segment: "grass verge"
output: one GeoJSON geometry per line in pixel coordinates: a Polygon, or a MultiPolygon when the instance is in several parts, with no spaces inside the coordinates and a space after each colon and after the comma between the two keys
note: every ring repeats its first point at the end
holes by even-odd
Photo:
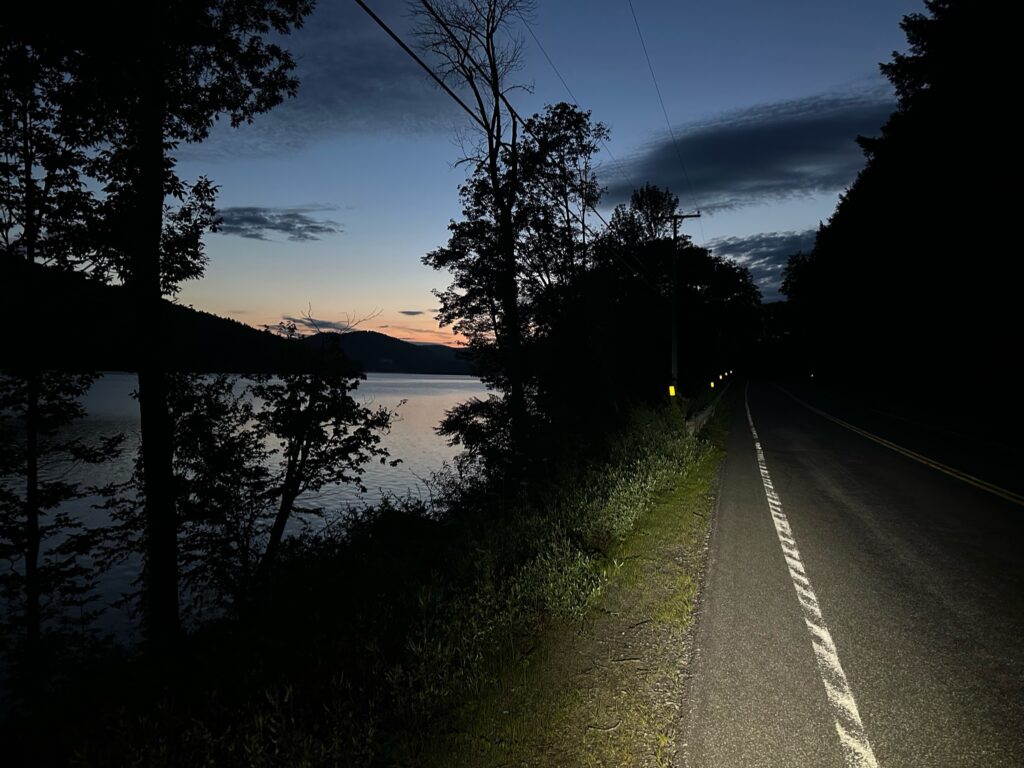
{"type": "Polygon", "coordinates": [[[460,709],[460,727],[438,736],[428,764],[451,766],[671,766],[675,755],[688,629],[691,625],[705,553],[718,466],[724,453],[722,427],[713,419],[698,452],[653,498],[649,509],[637,517],[635,527],[600,558],[601,579],[585,614],[579,622],[562,622],[547,629],[532,647],[518,655],[511,644],[502,656],[494,687],[460,709]]]}
{"type": "Polygon", "coordinates": [[[690,435],[679,408],[639,409],[591,440],[573,440],[532,478],[527,497],[515,504],[493,486],[451,483],[441,513],[411,504],[373,509],[338,536],[289,539],[265,602],[250,615],[206,625],[184,638],[171,660],[119,654],[97,659],[56,683],[37,708],[20,711],[0,726],[13,765],[172,766],[310,766],[665,765],[673,753],[685,633],[691,618],[721,441],[714,435],[690,435]]]}

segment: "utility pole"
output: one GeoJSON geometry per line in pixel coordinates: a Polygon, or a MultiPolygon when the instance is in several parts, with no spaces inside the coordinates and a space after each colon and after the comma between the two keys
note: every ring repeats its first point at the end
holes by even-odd
{"type": "Polygon", "coordinates": [[[671,380],[669,388],[670,397],[675,397],[678,384],[678,273],[677,265],[678,259],[678,228],[681,221],[690,218],[700,218],[701,214],[699,210],[694,213],[686,214],[674,214],[672,218],[673,236],[672,240],[673,246],[671,260],[671,276],[672,284],[671,307],[671,380]]]}

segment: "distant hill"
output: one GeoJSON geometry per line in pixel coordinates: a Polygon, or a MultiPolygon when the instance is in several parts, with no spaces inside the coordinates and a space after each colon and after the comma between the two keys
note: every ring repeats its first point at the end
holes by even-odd
{"type": "Polygon", "coordinates": [[[432,344],[416,345],[374,331],[355,331],[344,334],[321,333],[302,339],[305,345],[319,349],[326,343],[337,343],[344,354],[364,371],[373,372],[441,374],[471,374],[470,364],[459,356],[459,350],[442,345],[432,344]]]}
{"type": "MultiPolygon", "coordinates": [[[[350,366],[369,372],[441,374],[471,374],[470,364],[458,357],[456,349],[438,345],[416,345],[378,333],[365,331],[346,334],[317,334],[294,342],[234,320],[165,301],[168,366],[174,370],[204,372],[268,373],[307,370],[336,355],[331,364],[350,366]]],[[[0,300],[7,311],[8,323],[0,357],[0,368],[15,368],[30,360],[45,368],[69,370],[135,370],[139,331],[132,299],[123,287],[100,284],[74,274],[64,274],[46,269],[36,269],[35,300],[26,295],[24,274],[10,268],[0,269],[0,300]],[[43,341],[32,344],[26,331],[31,323],[32,338],[43,341]]]]}

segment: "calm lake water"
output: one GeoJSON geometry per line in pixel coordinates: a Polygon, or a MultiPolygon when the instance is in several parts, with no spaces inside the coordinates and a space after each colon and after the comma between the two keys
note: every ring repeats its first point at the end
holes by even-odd
{"type": "MultiPolygon", "coordinates": [[[[394,468],[374,463],[367,464],[364,476],[367,493],[360,493],[356,488],[345,486],[326,487],[318,494],[305,498],[333,508],[378,501],[385,492],[401,495],[422,493],[423,480],[458,453],[435,430],[447,410],[471,397],[484,395],[487,391],[478,379],[466,376],[371,373],[354,394],[356,399],[368,405],[398,408],[399,417],[381,443],[389,450],[392,459],[399,459],[403,462],[394,468]]],[[[130,475],[139,439],[139,415],[137,401],[131,396],[138,384],[134,373],[107,373],[96,382],[83,400],[88,416],[74,428],[76,433],[89,436],[117,433],[125,433],[126,439],[120,459],[103,466],[97,478],[97,467],[89,467],[90,483],[99,479],[126,480],[130,475]]]]}
{"type": "MultiPolygon", "coordinates": [[[[471,397],[486,395],[486,389],[477,378],[458,376],[396,374],[369,374],[355,393],[356,399],[367,405],[398,409],[399,416],[382,442],[392,458],[402,460],[396,468],[374,462],[367,464],[363,479],[368,492],[362,493],[352,486],[330,486],[300,499],[332,511],[344,510],[347,506],[377,503],[385,493],[427,496],[423,480],[456,455],[457,451],[434,431],[447,410],[471,397]]],[[[71,428],[71,432],[89,442],[104,435],[124,434],[125,440],[119,458],[100,465],[88,466],[49,465],[41,467],[42,475],[90,485],[124,481],[130,478],[139,443],[140,421],[137,402],[131,395],[137,387],[137,375],[128,373],[107,373],[97,380],[82,401],[88,414],[71,428]]],[[[127,644],[139,638],[137,623],[115,604],[131,589],[141,566],[135,556],[100,576],[98,590],[104,611],[96,624],[127,644]]],[[[87,498],[70,502],[65,509],[92,527],[107,523],[106,513],[93,507],[96,499],[87,498]]],[[[296,530],[302,524],[296,520],[289,528],[296,530]]]]}

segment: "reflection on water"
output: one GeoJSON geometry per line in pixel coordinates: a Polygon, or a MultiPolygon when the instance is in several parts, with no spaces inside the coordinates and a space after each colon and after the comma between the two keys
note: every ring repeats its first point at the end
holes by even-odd
{"type": "MultiPolygon", "coordinates": [[[[415,495],[423,491],[422,480],[457,453],[457,449],[448,446],[434,431],[446,411],[460,402],[486,393],[482,383],[473,377],[382,373],[368,375],[355,394],[356,398],[370,405],[394,409],[404,400],[391,431],[382,441],[393,459],[401,459],[401,464],[394,468],[376,463],[367,464],[363,479],[368,493],[362,494],[352,487],[334,486],[325,488],[315,496],[305,497],[304,501],[339,507],[352,503],[375,503],[383,492],[415,495]]],[[[86,417],[75,426],[75,432],[85,438],[119,432],[126,434],[124,449],[117,461],[99,467],[104,477],[96,478],[97,467],[90,467],[88,482],[126,480],[130,475],[139,439],[139,418],[137,402],[130,396],[137,386],[136,374],[110,373],[100,378],[85,397],[86,417]]]]}
{"type": "MultiPolygon", "coordinates": [[[[381,444],[390,451],[390,458],[402,460],[396,468],[374,462],[367,465],[363,478],[366,494],[351,486],[329,486],[316,493],[301,497],[299,501],[337,511],[353,504],[375,504],[385,493],[421,495],[425,492],[422,481],[458,452],[434,431],[447,410],[471,397],[484,395],[486,391],[479,379],[463,376],[395,374],[369,374],[355,393],[355,398],[368,405],[398,409],[398,417],[381,444]]],[[[131,396],[137,386],[137,376],[130,373],[108,373],[98,379],[82,401],[88,414],[68,430],[87,442],[120,432],[126,437],[117,459],[99,465],[85,466],[60,465],[43,468],[43,474],[89,485],[126,481],[130,478],[140,440],[140,420],[137,401],[131,396]]],[[[101,575],[98,587],[104,612],[97,625],[128,643],[137,639],[137,625],[114,604],[130,590],[139,572],[139,558],[133,557],[101,575]]],[[[93,508],[96,498],[85,498],[67,503],[66,509],[90,527],[107,525],[107,513],[93,508]]],[[[296,531],[302,524],[297,514],[289,526],[296,531]]]]}

